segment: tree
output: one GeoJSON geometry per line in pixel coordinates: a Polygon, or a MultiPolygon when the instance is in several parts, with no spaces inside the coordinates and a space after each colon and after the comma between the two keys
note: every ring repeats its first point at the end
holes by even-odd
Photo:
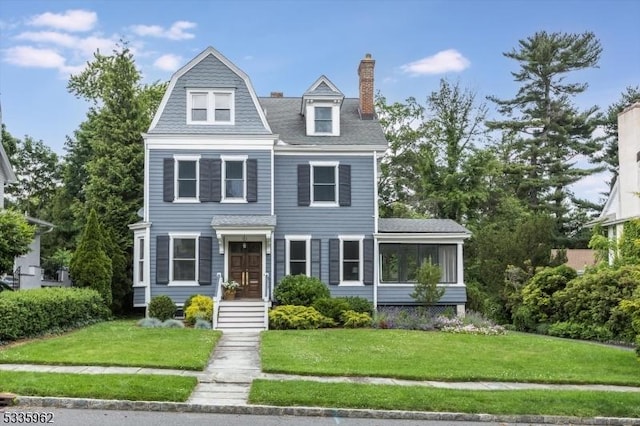
{"type": "Polygon", "coordinates": [[[461,87],[458,82],[452,83],[441,79],[438,91],[432,92],[427,98],[426,106],[419,105],[414,98],[408,98],[405,104],[396,103],[388,106],[384,97],[378,97],[377,104],[385,134],[390,143],[390,156],[383,162],[380,189],[383,215],[395,208],[394,203],[407,204],[417,215],[427,215],[464,222],[476,218],[481,207],[490,197],[488,180],[498,167],[492,152],[477,147],[486,141],[486,130],[483,125],[486,115],[485,104],[476,104],[475,93],[461,87]]]}
{"type": "Polygon", "coordinates": [[[14,257],[29,253],[31,243],[35,234],[35,227],[29,224],[23,215],[13,209],[0,210],[0,275],[13,272],[14,257]]]}
{"type": "Polygon", "coordinates": [[[112,261],[106,253],[107,247],[102,227],[98,220],[97,212],[93,208],[90,213],[76,250],[73,255],[70,265],[70,273],[74,286],[83,287],[89,287],[98,291],[101,295],[106,305],[110,306],[112,302],[111,284],[112,278],[112,261]]]}
{"type": "Polygon", "coordinates": [[[613,174],[609,183],[609,192],[617,180],[619,163],[618,154],[618,115],[628,106],[636,102],[640,102],[640,86],[628,86],[622,94],[619,100],[608,107],[604,120],[604,129],[606,136],[603,153],[596,157],[596,161],[600,161],[605,163],[608,171],[613,174]]]}
{"type": "Polygon", "coordinates": [[[439,266],[431,263],[430,261],[424,261],[417,272],[417,282],[414,287],[413,291],[410,295],[413,299],[423,307],[426,308],[441,299],[446,289],[437,287],[437,285],[441,277],[441,270],[439,266]]]}
{"type": "Polygon", "coordinates": [[[587,89],[587,84],[566,82],[566,77],[570,72],[596,67],[602,50],[600,43],[590,31],[583,34],[549,33],[542,31],[519,42],[519,48],[503,54],[519,63],[518,71],[512,73],[516,82],[522,84],[513,99],[502,100],[492,97],[504,119],[486,123],[490,128],[502,130],[505,137],[511,141],[515,163],[520,171],[524,173],[524,178],[517,181],[516,195],[535,211],[551,213],[555,219],[555,227],[560,234],[564,233],[572,197],[569,186],[583,177],[602,170],[597,168],[585,169],[576,166],[576,157],[580,155],[590,156],[597,152],[601,146],[600,140],[592,135],[599,122],[597,106],[581,111],[573,104],[573,99],[587,89]]]}
{"type": "Polygon", "coordinates": [[[18,210],[25,212],[32,216],[38,216],[49,204],[60,180],[60,167],[58,155],[40,140],[36,141],[27,135],[23,140],[13,138],[8,132],[3,132],[3,137],[15,143],[13,147],[13,155],[9,157],[16,175],[17,182],[8,187],[6,192],[12,196],[12,201],[18,210]]]}
{"type": "Polygon", "coordinates": [[[73,205],[81,206],[75,217],[78,226],[82,224],[87,211],[94,208],[103,220],[106,236],[111,241],[109,253],[113,264],[112,285],[114,296],[120,299],[113,305],[124,306],[131,288],[131,274],[132,242],[127,225],[138,221],[137,212],[143,204],[143,192],[144,150],[142,132],[146,131],[166,89],[166,84],[155,83],[148,85],[141,84],[141,74],[136,68],[133,56],[126,43],[122,43],[110,56],[95,53],[94,58],[80,74],[71,77],[68,84],[68,90],[77,97],[87,100],[91,105],[87,118],[75,135],[75,140],[68,140],[69,158],[65,180],[71,184],[65,196],[78,201],[73,205]]]}

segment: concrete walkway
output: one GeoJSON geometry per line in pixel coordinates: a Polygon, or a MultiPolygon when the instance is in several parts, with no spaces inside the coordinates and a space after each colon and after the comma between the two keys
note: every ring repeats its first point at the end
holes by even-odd
{"type": "Polygon", "coordinates": [[[261,373],[259,354],[260,333],[231,332],[226,331],[218,343],[204,372],[149,368],[124,367],[74,366],[62,366],[19,364],[0,364],[0,370],[87,374],[142,374],[191,376],[198,378],[198,384],[186,403],[208,406],[246,406],[249,392],[252,381],[257,378],[272,380],[306,380],[330,383],[338,382],[409,386],[421,386],[438,388],[480,390],[520,390],[524,389],[587,390],[619,392],[640,392],[640,387],[588,384],[584,385],[499,382],[448,382],[403,380],[387,378],[365,377],[335,377],[307,376],[261,373]]]}

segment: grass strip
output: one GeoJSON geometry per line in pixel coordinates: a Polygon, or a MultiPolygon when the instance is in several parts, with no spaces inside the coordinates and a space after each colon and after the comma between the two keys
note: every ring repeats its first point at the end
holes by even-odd
{"type": "Polygon", "coordinates": [[[559,390],[478,391],[431,388],[416,386],[406,386],[336,383],[324,383],[308,381],[278,381],[257,379],[253,381],[249,396],[249,402],[255,404],[281,406],[296,406],[421,411],[503,414],[576,416],[581,417],[640,417],[640,392],[631,392],[575,391],[559,390]]]}
{"type": "Polygon", "coordinates": [[[328,329],[316,330],[267,331],[263,333],[261,343],[261,358],[263,371],[273,373],[337,376],[369,376],[419,380],[462,381],[503,381],[549,383],[640,385],[640,366],[633,351],[585,342],[538,335],[511,332],[506,335],[493,336],[398,330],[370,330],[328,329]]]}
{"type": "Polygon", "coordinates": [[[130,320],[104,322],[57,336],[16,343],[0,349],[0,363],[24,363],[58,365],[85,365],[166,368],[193,370],[203,370],[215,346],[221,335],[220,331],[187,328],[183,329],[153,328],[144,328],[136,326],[135,322],[130,320]]]}
{"type": "Polygon", "coordinates": [[[61,373],[27,372],[0,371],[0,392],[10,392],[23,396],[67,397],[81,398],[108,399],[139,401],[164,401],[183,402],[187,400],[197,383],[197,378],[191,377],[160,375],[99,374],[94,375],[61,373]]]}

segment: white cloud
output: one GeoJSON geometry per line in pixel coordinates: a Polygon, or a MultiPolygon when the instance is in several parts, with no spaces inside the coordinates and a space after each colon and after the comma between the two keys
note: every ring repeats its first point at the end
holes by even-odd
{"type": "Polygon", "coordinates": [[[26,67],[51,68],[55,68],[59,69],[65,66],[66,59],[53,49],[41,49],[28,46],[16,46],[5,50],[5,60],[10,63],[16,65],[26,67]]]}
{"type": "Polygon", "coordinates": [[[174,71],[178,69],[183,61],[181,57],[176,55],[170,54],[166,54],[159,57],[153,64],[155,67],[165,71],[174,71]]]}
{"type": "Polygon", "coordinates": [[[55,44],[66,47],[70,47],[74,46],[77,42],[78,38],[69,34],[51,31],[43,31],[41,32],[25,32],[18,35],[15,38],[19,40],[24,40],[43,43],[50,43],[55,44]]]}
{"type": "Polygon", "coordinates": [[[431,56],[406,64],[400,67],[403,72],[416,76],[419,75],[425,75],[440,74],[453,71],[454,72],[459,72],[469,67],[470,61],[460,53],[454,49],[449,49],[447,50],[441,51],[431,56]]]}
{"type": "Polygon", "coordinates": [[[29,20],[28,24],[33,26],[48,27],[72,32],[81,31],[88,31],[94,28],[97,21],[97,15],[95,12],[84,10],[66,10],[63,14],[59,14],[47,12],[33,17],[29,20]]]}
{"type": "Polygon", "coordinates": [[[157,25],[136,25],[132,27],[132,31],[138,35],[170,39],[173,40],[181,40],[192,39],[196,36],[194,34],[186,31],[195,28],[198,24],[187,21],[176,21],[170,28],[166,29],[157,25]]]}

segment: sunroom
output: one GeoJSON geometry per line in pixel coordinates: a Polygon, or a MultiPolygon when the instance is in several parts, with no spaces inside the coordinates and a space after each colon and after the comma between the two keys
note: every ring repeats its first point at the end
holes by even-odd
{"type": "Polygon", "coordinates": [[[463,270],[463,245],[465,240],[471,236],[470,231],[454,221],[447,219],[397,219],[379,219],[378,232],[375,236],[378,265],[375,282],[374,297],[377,306],[410,305],[415,302],[410,296],[416,283],[417,270],[423,262],[427,261],[440,266],[441,274],[439,286],[445,288],[445,293],[436,305],[437,310],[451,309],[459,315],[464,315],[466,299],[466,289],[463,270]]]}

